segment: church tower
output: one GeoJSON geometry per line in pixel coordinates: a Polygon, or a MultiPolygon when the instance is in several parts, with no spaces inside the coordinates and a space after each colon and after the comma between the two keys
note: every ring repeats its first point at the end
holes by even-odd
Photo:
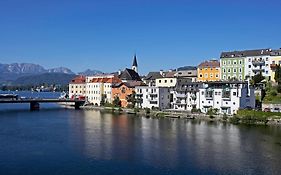
{"type": "Polygon", "coordinates": [[[135,53],[133,61],[132,70],[135,70],[133,71],[138,72],[138,67],[136,55],[135,53]]]}

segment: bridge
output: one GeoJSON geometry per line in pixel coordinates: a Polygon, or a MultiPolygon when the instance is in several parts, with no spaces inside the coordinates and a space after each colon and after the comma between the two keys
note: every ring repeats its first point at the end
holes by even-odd
{"type": "Polygon", "coordinates": [[[85,100],[71,99],[3,99],[5,100],[0,99],[0,104],[7,103],[12,104],[25,103],[29,103],[30,105],[30,109],[31,111],[35,110],[39,110],[40,108],[40,103],[74,103],[74,107],[76,110],[81,108],[79,107],[82,106],[85,102],[85,100]]]}

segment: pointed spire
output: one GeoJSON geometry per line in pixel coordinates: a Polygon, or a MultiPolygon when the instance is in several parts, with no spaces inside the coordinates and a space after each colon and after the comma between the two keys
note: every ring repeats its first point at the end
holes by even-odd
{"type": "Polygon", "coordinates": [[[137,67],[138,66],[137,62],[137,58],[135,53],[133,61],[133,65],[131,65],[137,67]]]}

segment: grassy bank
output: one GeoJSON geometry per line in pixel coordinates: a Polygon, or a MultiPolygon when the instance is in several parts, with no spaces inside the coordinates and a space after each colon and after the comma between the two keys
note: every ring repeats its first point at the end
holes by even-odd
{"type": "Polygon", "coordinates": [[[230,122],[236,124],[240,123],[249,124],[268,124],[269,121],[280,120],[281,118],[281,113],[273,112],[267,112],[251,110],[239,110],[236,115],[229,119],[230,122]]]}

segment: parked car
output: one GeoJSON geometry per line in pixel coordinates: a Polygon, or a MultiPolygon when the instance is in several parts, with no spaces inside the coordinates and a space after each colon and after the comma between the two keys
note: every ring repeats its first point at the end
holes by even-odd
{"type": "Polygon", "coordinates": [[[264,108],[264,112],[271,112],[270,108],[264,108]]]}

